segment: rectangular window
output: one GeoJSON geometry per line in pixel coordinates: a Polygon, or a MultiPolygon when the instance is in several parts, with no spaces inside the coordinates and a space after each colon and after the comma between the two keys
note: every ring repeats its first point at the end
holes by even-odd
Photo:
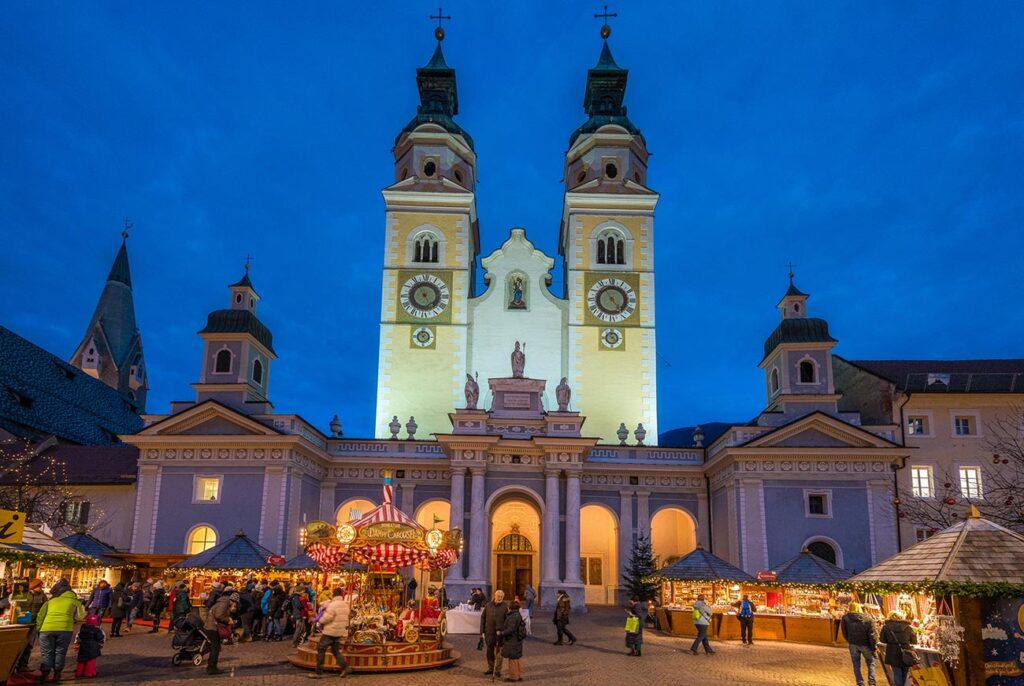
{"type": "Polygon", "coordinates": [[[964,498],[971,499],[980,499],[982,494],[980,468],[976,467],[960,467],[959,472],[961,493],[964,498]]]}
{"type": "Polygon", "coordinates": [[[911,484],[913,496],[921,498],[928,498],[932,497],[932,471],[930,467],[924,466],[911,466],[911,484]]]}
{"type": "Polygon", "coordinates": [[[954,433],[958,436],[969,436],[977,434],[974,425],[974,421],[973,417],[967,416],[956,416],[954,419],[954,433]]]}
{"type": "Polygon", "coordinates": [[[88,519],[90,503],[86,501],[71,501],[66,503],[61,513],[61,519],[63,524],[80,526],[84,526],[88,524],[88,519]]]}
{"type": "Polygon", "coordinates": [[[930,432],[928,417],[924,416],[913,416],[908,418],[908,435],[928,435],[930,432]]]}
{"type": "Polygon", "coordinates": [[[195,480],[194,502],[215,503],[220,502],[221,481],[221,477],[205,477],[199,476],[195,480]]]}
{"type": "Polygon", "coordinates": [[[805,491],[805,516],[812,517],[832,518],[831,505],[831,493],[827,491],[805,491]]]}
{"type": "Polygon", "coordinates": [[[921,528],[917,528],[915,532],[916,540],[919,543],[931,537],[934,533],[933,529],[921,528]]]}

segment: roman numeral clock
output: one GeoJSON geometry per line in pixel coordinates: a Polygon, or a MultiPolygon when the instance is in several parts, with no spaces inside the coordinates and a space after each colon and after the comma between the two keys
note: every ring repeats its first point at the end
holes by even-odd
{"type": "Polygon", "coordinates": [[[592,326],[601,326],[599,337],[601,348],[607,350],[624,350],[625,336],[622,327],[635,327],[640,325],[638,309],[639,301],[637,275],[632,273],[620,273],[610,274],[588,273],[586,283],[586,308],[584,313],[585,323],[592,326]]]}
{"type": "Polygon", "coordinates": [[[414,324],[410,333],[410,348],[432,349],[435,347],[436,333],[435,324],[447,324],[451,322],[451,291],[452,273],[448,271],[428,271],[400,270],[398,277],[398,294],[397,321],[403,323],[414,324]]]}

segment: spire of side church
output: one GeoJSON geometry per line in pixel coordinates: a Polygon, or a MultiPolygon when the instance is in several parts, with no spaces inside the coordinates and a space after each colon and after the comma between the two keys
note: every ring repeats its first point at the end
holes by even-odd
{"type": "Polygon", "coordinates": [[[83,338],[70,359],[70,363],[128,396],[144,411],[146,393],[148,386],[140,333],[136,323],[127,245],[127,240],[131,224],[126,220],[122,236],[122,243],[116,255],[92,317],[83,338]]]}

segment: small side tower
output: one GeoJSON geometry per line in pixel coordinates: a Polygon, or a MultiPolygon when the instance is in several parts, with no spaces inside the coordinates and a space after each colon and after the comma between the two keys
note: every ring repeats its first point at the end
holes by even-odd
{"type": "Polygon", "coordinates": [[[230,287],[230,307],[209,313],[207,324],[199,333],[204,342],[203,363],[199,382],[194,385],[197,403],[212,399],[251,415],[269,411],[269,381],[270,367],[277,354],[273,351],[271,331],[256,317],[257,304],[260,298],[251,282],[248,262],[243,277],[230,287]]]}
{"type": "Polygon", "coordinates": [[[83,338],[70,359],[71,364],[129,397],[137,406],[140,412],[144,412],[148,383],[141,338],[136,322],[128,255],[126,244],[130,224],[126,223],[122,235],[122,243],[116,255],[92,317],[83,338]]]}

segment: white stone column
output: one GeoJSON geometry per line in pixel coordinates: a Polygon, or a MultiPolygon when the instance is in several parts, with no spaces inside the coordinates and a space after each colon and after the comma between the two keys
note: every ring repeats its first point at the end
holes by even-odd
{"type": "Polygon", "coordinates": [[[336,500],[336,494],[337,482],[330,480],[321,481],[320,492],[320,519],[333,525],[336,524],[336,511],[337,507],[336,500]]]}
{"type": "Polygon", "coordinates": [[[643,535],[650,536],[650,525],[649,502],[650,492],[637,491],[637,520],[636,525],[637,535],[643,535]]]}
{"type": "Polygon", "coordinates": [[[469,579],[478,585],[485,585],[484,571],[486,536],[488,524],[485,509],[485,467],[471,467],[471,502],[470,517],[471,521],[469,558],[469,579]]]}
{"type": "Polygon", "coordinates": [[[558,589],[554,587],[560,583],[559,572],[559,554],[560,544],[559,525],[560,519],[559,480],[560,470],[556,469],[545,470],[546,487],[545,492],[545,507],[542,536],[543,542],[543,554],[541,562],[542,575],[541,582],[545,598],[549,593],[553,599],[558,589]]]}
{"type": "Polygon", "coordinates": [[[565,534],[565,584],[581,585],[580,570],[580,477],[578,473],[567,472],[565,534]]]}
{"type": "Polygon", "coordinates": [[[697,543],[701,545],[705,550],[710,550],[710,523],[711,519],[710,514],[710,503],[705,491],[702,490],[697,493],[697,529],[696,533],[697,543]]]}
{"type": "Polygon", "coordinates": [[[136,486],[136,500],[133,527],[131,537],[131,551],[136,552],[157,552],[154,548],[154,537],[159,506],[160,480],[160,466],[153,464],[140,464],[138,471],[138,478],[136,486]]]}
{"type": "MultiPolygon", "coordinates": [[[[465,534],[464,496],[465,490],[465,471],[463,467],[454,466],[451,473],[450,516],[449,528],[461,528],[465,534]]],[[[465,579],[462,561],[460,561],[448,569],[447,576],[454,581],[465,579]]],[[[464,540],[464,551],[466,549],[464,540]]]]}
{"type": "Polygon", "coordinates": [[[404,482],[401,485],[401,510],[411,517],[415,517],[414,494],[415,484],[404,482]]]}
{"type": "Polygon", "coordinates": [[[618,545],[619,549],[618,562],[618,575],[617,584],[621,589],[624,585],[623,576],[630,560],[633,542],[633,492],[624,490],[620,492],[619,523],[619,532],[618,545]]]}

